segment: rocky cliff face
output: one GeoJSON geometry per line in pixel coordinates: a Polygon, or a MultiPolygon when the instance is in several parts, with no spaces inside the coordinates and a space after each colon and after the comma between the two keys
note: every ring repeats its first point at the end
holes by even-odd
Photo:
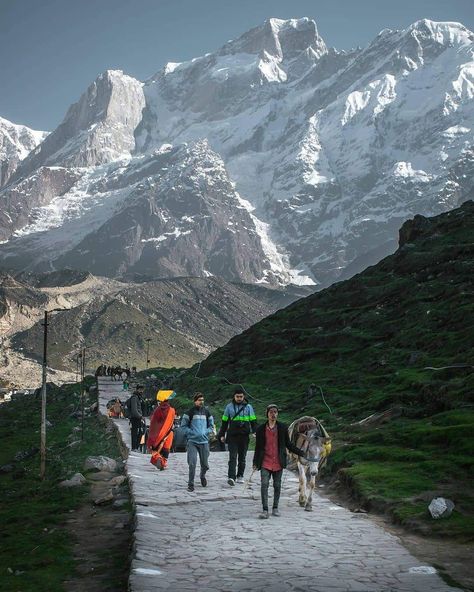
{"type": "Polygon", "coordinates": [[[141,83],[119,71],[108,70],[96,79],[76,103],[69,108],[64,120],[25,160],[16,173],[15,178],[24,178],[41,166],[60,166],[87,167],[107,163],[129,155],[135,146],[134,131],[141,119],[141,112],[144,106],[144,101],[141,83]]]}
{"type": "Polygon", "coordinates": [[[15,269],[75,266],[115,277],[133,273],[172,276],[185,274],[220,275],[235,281],[327,284],[359,271],[395,249],[399,224],[416,214],[433,215],[458,206],[471,192],[474,175],[473,127],[474,119],[474,35],[462,25],[421,20],[402,31],[383,30],[367,48],[344,53],[326,47],[313,20],[269,20],[213,53],[181,64],[170,63],[143,84],[117,72],[106,72],[68,112],[62,125],[25,159],[15,174],[16,182],[0,194],[9,216],[0,221],[4,244],[0,246],[0,261],[15,269]],[[33,202],[22,188],[41,167],[64,166],[80,176],[69,189],[47,192],[33,202]]]}

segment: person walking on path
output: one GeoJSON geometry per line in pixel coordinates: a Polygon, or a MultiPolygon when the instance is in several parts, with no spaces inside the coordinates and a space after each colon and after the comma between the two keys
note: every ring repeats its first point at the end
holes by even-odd
{"type": "Polygon", "coordinates": [[[174,391],[169,391],[159,390],[157,394],[158,405],[151,416],[147,444],[147,448],[153,451],[152,458],[152,462],[158,468],[162,470],[166,468],[168,459],[174,436],[173,431],[174,421],[176,413],[174,408],[170,405],[169,400],[175,396],[174,391]]]}
{"type": "Polygon", "coordinates": [[[202,393],[196,392],[193,398],[194,406],[182,415],[181,425],[184,429],[184,434],[187,440],[187,460],[189,468],[188,491],[194,491],[194,481],[198,455],[200,462],[200,480],[203,487],[207,487],[207,480],[205,475],[209,468],[208,462],[209,454],[209,437],[215,431],[214,420],[210,412],[204,405],[204,397],[202,393]]]}
{"type": "Polygon", "coordinates": [[[144,388],[142,385],[137,385],[130,399],[130,404],[129,402],[130,410],[131,436],[131,445],[132,451],[138,450],[139,444],[139,432],[141,427],[144,411],[144,402],[143,398],[144,388]]]}
{"type": "Polygon", "coordinates": [[[287,464],[287,456],[286,449],[300,456],[305,456],[304,452],[291,443],[286,425],[277,421],[278,413],[277,405],[272,404],[267,406],[266,412],[267,422],[258,427],[256,433],[256,444],[253,462],[253,470],[261,470],[261,490],[262,512],[259,517],[266,520],[269,516],[268,497],[269,482],[272,477],[274,491],[272,516],[281,516],[278,507],[281,490],[282,473],[287,464]]]}
{"type": "Polygon", "coordinates": [[[256,416],[251,404],[246,401],[244,395],[242,388],[236,388],[232,400],[225,408],[222,418],[222,423],[218,437],[222,443],[227,442],[229,452],[228,475],[228,484],[234,486],[235,482],[242,483],[246,464],[246,456],[249,444],[249,439],[250,433],[255,433],[257,427],[256,416]]]}

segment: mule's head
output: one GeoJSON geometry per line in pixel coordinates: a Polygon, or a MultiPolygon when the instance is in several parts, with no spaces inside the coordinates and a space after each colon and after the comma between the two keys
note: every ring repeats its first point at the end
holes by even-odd
{"type": "Polygon", "coordinates": [[[311,476],[317,476],[319,468],[320,462],[324,454],[324,448],[325,438],[321,436],[320,429],[316,428],[307,432],[306,436],[308,443],[306,456],[308,461],[309,469],[311,476]]]}

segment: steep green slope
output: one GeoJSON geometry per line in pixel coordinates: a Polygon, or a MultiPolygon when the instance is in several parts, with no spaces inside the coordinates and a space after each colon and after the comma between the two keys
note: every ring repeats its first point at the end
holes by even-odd
{"type": "Polygon", "coordinates": [[[334,438],[334,449],[328,469],[366,508],[389,511],[395,520],[426,530],[472,539],[474,531],[473,461],[474,437],[474,203],[470,200],[457,210],[429,219],[419,216],[405,224],[400,231],[400,248],[391,256],[356,276],[297,302],[258,323],[210,355],[206,360],[183,375],[180,388],[185,392],[198,388],[204,391],[211,406],[218,411],[233,390],[229,383],[242,383],[254,399],[260,418],[267,403],[276,402],[282,405],[282,417],[288,421],[305,413],[321,418],[334,438]],[[452,498],[457,508],[450,518],[435,522],[428,516],[427,505],[435,494],[452,498]],[[310,384],[316,385],[312,397],[306,393],[310,384]],[[371,415],[379,413],[366,422],[357,423],[371,415]]]}

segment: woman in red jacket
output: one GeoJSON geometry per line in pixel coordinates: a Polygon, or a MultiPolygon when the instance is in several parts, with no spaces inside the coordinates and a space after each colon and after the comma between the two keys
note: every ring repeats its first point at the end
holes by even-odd
{"type": "Polygon", "coordinates": [[[174,391],[159,390],[157,394],[157,398],[159,404],[151,416],[149,432],[147,442],[147,448],[152,451],[151,463],[161,470],[164,470],[167,466],[167,461],[172,444],[174,435],[172,430],[176,413],[174,408],[170,405],[168,401],[175,396],[174,391]]]}

